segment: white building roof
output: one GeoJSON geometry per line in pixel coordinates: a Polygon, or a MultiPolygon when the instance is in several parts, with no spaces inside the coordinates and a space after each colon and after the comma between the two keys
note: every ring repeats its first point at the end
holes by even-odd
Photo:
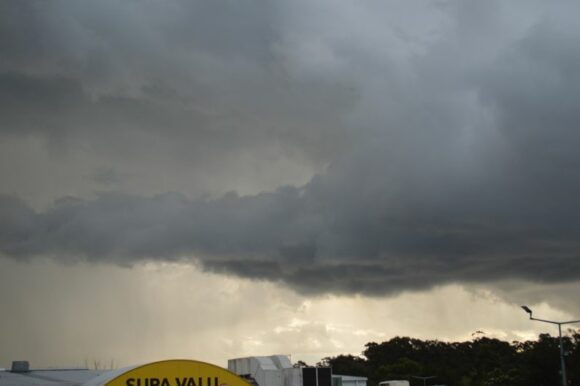
{"type": "Polygon", "coordinates": [[[80,386],[89,380],[109,371],[107,370],[70,369],[62,370],[46,370],[34,370],[23,372],[0,371],[0,386],[80,386]]]}

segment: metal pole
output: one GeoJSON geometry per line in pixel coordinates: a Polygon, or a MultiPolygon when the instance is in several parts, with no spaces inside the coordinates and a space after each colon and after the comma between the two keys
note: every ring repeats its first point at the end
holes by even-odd
{"type": "Polygon", "coordinates": [[[567,386],[567,381],[565,363],[564,347],[563,344],[561,328],[561,323],[558,323],[559,340],[560,350],[561,369],[562,385],[563,386],[567,386]]]}
{"type": "Polygon", "coordinates": [[[559,338],[560,354],[561,370],[562,386],[567,386],[567,379],[565,365],[565,358],[563,341],[562,337],[561,326],[564,324],[569,324],[580,323],[580,320],[573,320],[562,322],[553,321],[544,319],[534,318],[532,315],[532,310],[526,306],[522,306],[525,312],[529,314],[530,320],[559,325],[558,326],[559,338]]]}

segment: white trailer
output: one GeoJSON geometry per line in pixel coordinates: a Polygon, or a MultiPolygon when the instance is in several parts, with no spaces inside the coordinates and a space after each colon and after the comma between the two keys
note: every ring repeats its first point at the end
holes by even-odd
{"type": "Polygon", "coordinates": [[[379,386],[410,386],[410,382],[405,380],[390,380],[388,381],[383,381],[379,383],[379,386]]]}

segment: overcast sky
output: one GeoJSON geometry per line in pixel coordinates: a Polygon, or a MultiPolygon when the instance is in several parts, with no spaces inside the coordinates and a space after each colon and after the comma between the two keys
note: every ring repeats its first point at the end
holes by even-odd
{"type": "Polygon", "coordinates": [[[528,322],[518,305],[527,303],[547,317],[578,318],[580,310],[575,294],[580,290],[580,176],[580,49],[580,5],[575,1],[294,1],[0,1],[0,367],[23,357],[43,366],[81,365],[88,359],[126,364],[172,357],[190,357],[224,364],[228,356],[285,353],[313,362],[327,355],[361,352],[365,342],[404,335],[433,339],[469,339],[475,329],[503,339],[528,339],[546,328],[528,322]]]}

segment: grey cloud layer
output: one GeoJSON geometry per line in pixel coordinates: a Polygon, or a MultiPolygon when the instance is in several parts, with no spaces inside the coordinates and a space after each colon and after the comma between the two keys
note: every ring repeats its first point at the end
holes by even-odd
{"type": "MultiPolygon", "coordinates": [[[[244,6],[223,3],[175,2],[165,4],[122,2],[25,2],[2,2],[0,16],[0,133],[7,139],[35,138],[55,149],[52,156],[66,158],[81,165],[84,159],[102,160],[103,165],[93,165],[95,170],[78,170],[77,175],[92,175],[102,168],[109,168],[129,179],[138,179],[129,190],[133,193],[168,191],[178,190],[187,185],[187,194],[221,193],[242,186],[244,191],[260,191],[250,186],[278,186],[283,178],[276,178],[275,167],[286,167],[291,181],[306,181],[315,169],[320,169],[345,145],[343,135],[328,134],[344,132],[346,128],[340,116],[353,105],[353,91],[347,81],[328,78],[301,77],[288,71],[285,50],[276,47],[277,36],[273,28],[277,18],[267,4],[258,2],[244,6]],[[252,175],[254,180],[228,188],[226,180],[243,174],[252,175]],[[211,183],[211,188],[180,182],[194,179],[211,183]],[[254,171],[261,164],[263,171],[254,171]]],[[[5,177],[8,193],[19,190],[10,186],[11,175],[5,177]]]]}
{"type": "MultiPolygon", "coordinates": [[[[0,64],[1,135],[57,138],[67,147],[87,144],[114,158],[121,170],[126,159],[144,157],[156,141],[171,143],[168,147],[153,147],[174,163],[201,169],[250,153],[255,161],[266,166],[278,156],[262,148],[282,149],[330,166],[302,186],[284,186],[276,190],[250,195],[227,194],[216,198],[189,198],[188,192],[159,194],[112,191],[93,197],[63,198],[47,209],[35,210],[13,193],[0,199],[0,253],[20,259],[46,255],[67,259],[81,258],[127,265],[144,260],[196,260],[209,270],[282,282],[300,291],[380,294],[453,282],[486,282],[516,278],[535,281],[579,280],[580,274],[578,252],[579,141],[580,57],[574,43],[580,38],[580,30],[570,18],[572,3],[505,5],[499,2],[474,5],[456,2],[394,7],[376,3],[330,8],[325,2],[299,2],[288,4],[255,2],[244,7],[227,3],[150,4],[135,11],[129,1],[118,6],[105,2],[85,8],[64,7],[62,3],[5,2],[0,48],[7,56],[0,64]],[[396,24],[396,18],[421,14],[406,29],[396,24]],[[35,21],[23,36],[18,18],[35,21]],[[374,14],[385,15],[386,25],[374,14]]],[[[96,175],[114,182],[121,174],[104,166],[96,175]]]]}

